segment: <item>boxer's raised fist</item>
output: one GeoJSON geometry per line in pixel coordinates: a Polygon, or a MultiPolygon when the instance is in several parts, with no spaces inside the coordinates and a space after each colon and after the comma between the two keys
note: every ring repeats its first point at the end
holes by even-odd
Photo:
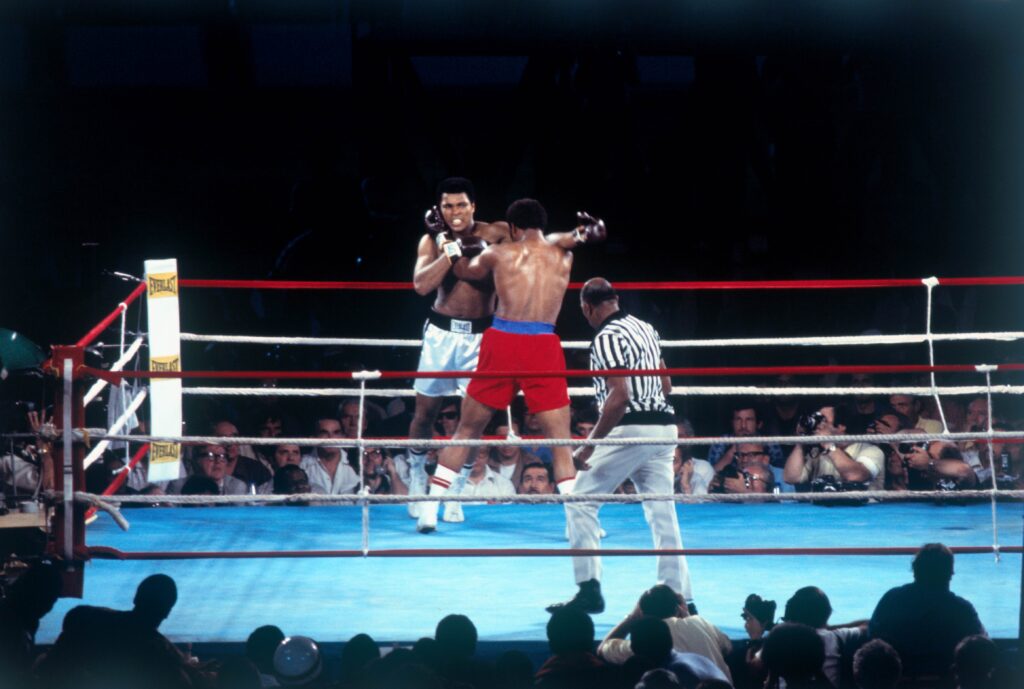
{"type": "Polygon", "coordinates": [[[578,224],[574,232],[574,236],[577,242],[582,243],[596,243],[604,241],[607,235],[607,231],[604,221],[585,212],[577,212],[577,216],[578,224]]]}
{"type": "Polygon", "coordinates": [[[448,229],[442,214],[437,206],[433,206],[426,211],[424,218],[424,224],[428,232],[433,235],[437,235],[444,232],[448,229]]]}

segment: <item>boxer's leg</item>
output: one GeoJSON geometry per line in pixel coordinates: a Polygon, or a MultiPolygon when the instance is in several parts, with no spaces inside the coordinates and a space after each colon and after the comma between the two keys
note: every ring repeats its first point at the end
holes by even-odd
{"type": "MultiPolygon", "coordinates": [[[[446,493],[458,475],[473,448],[461,446],[449,446],[442,449],[436,470],[429,482],[429,495],[440,497],[446,493]]],[[[463,399],[460,420],[452,439],[479,439],[496,410],[468,396],[463,399]]],[[[423,502],[416,530],[425,533],[436,530],[438,501],[423,502]]]]}
{"type": "MultiPolygon", "coordinates": [[[[433,425],[436,419],[444,398],[439,396],[428,396],[417,392],[415,403],[414,415],[410,424],[409,435],[410,439],[430,439],[433,435],[433,425]]],[[[426,458],[426,451],[421,448],[410,448],[408,455],[410,470],[409,495],[422,495],[426,493],[428,475],[425,470],[426,458]]],[[[418,518],[421,503],[409,503],[408,508],[410,517],[418,518]]]]}

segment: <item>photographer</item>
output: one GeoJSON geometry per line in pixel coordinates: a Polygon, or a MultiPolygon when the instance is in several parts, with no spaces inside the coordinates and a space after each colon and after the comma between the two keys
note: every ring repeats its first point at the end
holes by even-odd
{"type": "Polygon", "coordinates": [[[763,444],[742,443],[737,445],[734,455],[735,461],[719,472],[712,483],[712,492],[719,493],[772,493],[775,486],[774,474],[768,464],[769,456],[763,444]]]}
{"type": "MultiPolygon", "coordinates": [[[[3,489],[3,494],[34,495],[40,490],[48,490],[53,488],[52,443],[40,436],[33,440],[22,439],[0,450],[0,485],[3,489]]],[[[18,403],[19,411],[26,409],[23,422],[14,424],[10,430],[15,433],[40,433],[47,420],[45,410],[41,412],[34,409],[32,405],[18,403]]]]}
{"type": "MultiPolygon", "coordinates": [[[[897,450],[899,442],[879,443],[885,459],[885,490],[907,490],[907,477],[903,460],[897,450]]],[[[879,414],[868,424],[865,430],[866,434],[882,434],[886,435],[907,432],[912,428],[911,422],[905,415],[887,408],[881,410],[879,414]]]]}
{"type": "Polygon", "coordinates": [[[880,447],[867,443],[836,443],[829,440],[829,436],[846,434],[845,410],[831,406],[826,406],[814,413],[801,417],[797,428],[800,434],[814,436],[815,442],[795,446],[787,459],[784,470],[784,481],[795,484],[802,484],[805,489],[813,489],[813,483],[832,485],[832,490],[855,490],[859,489],[884,490],[885,480],[885,457],[880,447]]]}
{"type": "Polygon", "coordinates": [[[386,448],[374,447],[366,447],[362,454],[364,488],[372,494],[408,495],[408,489],[398,472],[394,461],[386,448]]]}
{"type": "MultiPolygon", "coordinates": [[[[760,419],[757,405],[753,400],[742,399],[732,403],[731,436],[741,438],[754,436],[762,431],[763,423],[760,419]]],[[[735,455],[740,444],[720,444],[710,445],[707,460],[713,465],[715,472],[720,472],[735,461],[735,455]]],[[[765,447],[767,454],[765,460],[775,466],[782,466],[785,460],[783,451],[779,445],[770,444],[765,447]]]]}
{"type": "MultiPolygon", "coordinates": [[[[907,490],[915,491],[928,490],[950,490],[971,489],[976,487],[977,481],[974,471],[964,460],[956,444],[942,441],[915,441],[911,438],[895,445],[895,455],[902,460],[898,466],[894,460],[890,465],[892,471],[898,472],[902,469],[902,481],[894,481],[894,487],[903,484],[907,490]]],[[[908,435],[919,434],[923,432],[914,429],[905,431],[908,435]]]]}

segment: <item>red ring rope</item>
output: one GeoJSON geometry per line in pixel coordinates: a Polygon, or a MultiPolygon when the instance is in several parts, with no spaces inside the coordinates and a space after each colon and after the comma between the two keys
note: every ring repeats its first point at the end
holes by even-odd
{"type": "MultiPolygon", "coordinates": [[[[921,373],[978,372],[975,365],[961,364],[957,365],[902,365],[896,366],[872,365],[725,367],[645,369],[613,369],[600,371],[600,375],[629,377],[646,375],[701,376],[779,375],[784,374],[805,375],[869,373],[921,373]]],[[[292,379],[340,380],[363,379],[359,372],[339,371],[110,371],[83,366],[75,373],[89,375],[115,383],[127,378],[216,379],[258,379],[271,378],[287,380],[292,379]]],[[[438,371],[430,372],[408,371],[385,371],[373,376],[371,380],[387,380],[417,378],[443,379],[464,378],[494,379],[499,378],[534,378],[549,377],[590,378],[596,374],[592,370],[573,369],[560,371],[438,371]]],[[[997,371],[1023,371],[1024,364],[998,364],[997,371]]]]}
{"type": "MultiPolygon", "coordinates": [[[[820,280],[717,281],[618,282],[614,285],[619,291],[638,290],[746,290],[769,289],[853,289],[907,287],[922,287],[922,279],[826,279],[820,280]]],[[[178,283],[183,287],[242,289],[252,288],[267,289],[359,290],[412,290],[412,282],[326,281],[249,280],[182,279],[178,283]]],[[[939,286],[973,286],[1024,285],[1024,277],[1008,276],[1001,277],[945,278],[938,279],[939,286]]],[[[573,289],[580,289],[584,283],[573,282],[568,285],[573,289]]]]}
{"type": "MultiPolygon", "coordinates": [[[[712,548],[676,549],[487,549],[455,549],[449,548],[427,549],[334,550],[284,551],[124,551],[106,546],[91,546],[86,549],[89,556],[96,559],[133,560],[236,559],[285,558],[417,557],[551,557],[574,556],[638,556],[661,555],[702,556],[795,556],[799,555],[870,556],[899,556],[916,554],[921,547],[873,547],[773,548],[744,548],[734,549],[712,548]]],[[[954,546],[950,548],[955,554],[1024,553],[1023,546],[954,546]]]]}
{"type": "Polygon", "coordinates": [[[84,347],[90,344],[112,323],[146,290],[146,284],[139,284],[115,309],[77,342],[73,346],[80,347],[84,347]]]}
{"type": "MultiPolygon", "coordinates": [[[[101,495],[113,495],[126,481],[131,471],[141,460],[149,450],[149,443],[144,443],[136,452],[130,460],[127,466],[115,476],[113,480],[103,491],[101,495]]],[[[91,507],[86,511],[85,518],[87,520],[91,519],[98,509],[95,507],[91,507]]]]}
{"type": "MultiPolygon", "coordinates": [[[[921,279],[850,279],[846,280],[780,280],[758,281],[710,281],[622,282],[616,283],[616,289],[624,291],[635,290],[746,290],[769,289],[849,289],[911,287],[919,287],[923,284],[921,279]]],[[[181,279],[178,284],[183,287],[242,289],[255,289],[367,290],[371,291],[408,290],[414,288],[411,282],[248,280],[197,279],[181,279]]],[[[121,304],[74,345],[81,347],[86,346],[95,340],[121,313],[146,290],[144,282],[136,287],[121,304]]],[[[1019,285],[1024,284],[1024,277],[1014,276],[997,277],[949,278],[937,278],[939,286],[974,286],[1019,285]]],[[[584,283],[571,282],[569,288],[580,289],[584,283]]]]}

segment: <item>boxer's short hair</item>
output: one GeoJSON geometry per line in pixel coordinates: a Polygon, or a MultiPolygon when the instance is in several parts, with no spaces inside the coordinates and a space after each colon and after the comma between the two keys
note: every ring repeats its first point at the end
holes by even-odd
{"type": "Polygon", "coordinates": [[[514,202],[507,208],[506,219],[509,224],[522,229],[535,229],[546,230],[548,219],[546,211],[538,201],[525,197],[514,202]]]}
{"type": "Polygon", "coordinates": [[[476,199],[476,195],[474,185],[469,179],[462,177],[450,177],[443,180],[438,184],[436,192],[436,198],[439,202],[443,194],[454,194],[465,193],[471,203],[475,203],[476,199]]]}

